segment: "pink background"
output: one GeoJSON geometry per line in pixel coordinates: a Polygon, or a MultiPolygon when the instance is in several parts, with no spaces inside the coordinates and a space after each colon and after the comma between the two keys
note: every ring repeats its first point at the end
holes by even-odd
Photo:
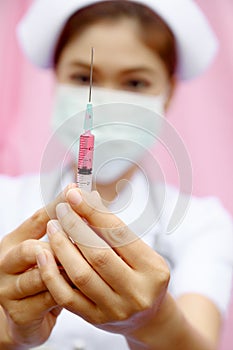
{"type": "MultiPolygon", "coordinates": [[[[213,64],[204,75],[188,83],[182,83],[178,88],[171,108],[168,117],[182,137],[191,156],[194,180],[194,193],[200,195],[216,195],[220,197],[225,207],[233,213],[232,159],[233,131],[233,44],[232,36],[233,30],[233,4],[232,0],[215,1],[211,0],[197,0],[199,4],[207,15],[220,41],[220,50],[213,64]]],[[[44,147],[49,136],[48,122],[51,109],[51,101],[53,81],[51,73],[38,70],[30,65],[19,50],[15,36],[15,25],[32,0],[17,1],[9,0],[0,2],[0,135],[0,172],[12,175],[38,171],[40,167],[40,161],[44,147]]],[[[170,161],[166,157],[161,161],[163,170],[170,182],[176,183],[177,179],[176,172],[170,161]]],[[[233,325],[233,318],[228,323],[224,332],[222,349],[228,350],[232,349],[233,340],[230,329],[233,325]]]]}

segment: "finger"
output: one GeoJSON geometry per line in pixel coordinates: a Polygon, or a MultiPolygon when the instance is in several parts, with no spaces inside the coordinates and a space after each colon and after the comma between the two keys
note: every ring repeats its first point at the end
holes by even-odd
{"type": "Polygon", "coordinates": [[[29,218],[25,221],[16,229],[6,236],[5,237],[2,242],[3,242],[4,249],[1,251],[5,251],[7,248],[20,243],[28,239],[37,239],[42,238],[46,231],[46,226],[49,219],[49,218],[45,209],[46,208],[41,208],[43,209],[40,209],[29,218]]]}
{"type": "Polygon", "coordinates": [[[59,203],[64,202],[65,202],[66,198],[65,196],[68,191],[73,188],[77,188],[77,185],[74,183],[70,183],[70,184],[66,186],[64,190],[51,202],[45,207],[47,214],[50,219],[56,219],[56,207],[59,203]]]}
{"type": "Polygon", "coordinates": [[[94,191],[90,193],[83,191],[81,192],[77,187],[76,189],[72,189],[67,192],[66,197],[68,202],[77,213],[81,216],[86,219],[93,229],[102,235],[103,237],[111,246],[116,247],[131,243],[136,240],[137,240],[137,236],[128,228],[126,224],[115,215],[108,210],[103,204],[98,192],[94,191]]]}
{"type": "Polygon", "coordinates": [[[51,314],[52,314],[56,317],[58,317],[61,312],[63,308],[59,306],[54,307],[51,311],[50,310],[51,314]]]}
{"type": "MultiPolygon", "coordinates": [[[[103,298],[103,293],[108,292],[110,298],[111,291],[99,282],[99,276],[115,291],[122,294],[127,292],[129,285],[125,285],[125,279],[130,280],[133,284],[134,272],[107,244],[98,237],[95,233],[71,208],[68,204],[65,204],[68,213],[63,217],[62,224],[66,233],[73,238],[77,242],[78,247],[82,254],[77,250],[65,236],[58,233],[62,232],[62,228],[55,220],[48,222],[48,234],[50,239],[50,243],[56,255],[71,279],[90,299],[99,304],[103,298]],[[93,242],[103,241],[94,246],[93,242]],[[90,272],[94,270],[99,275],[90,272]],[[96,297],[96,290],[100,293],[96,297]],[[83,281],[84,286],[79,285],[83,281]],[[82,259],[84,255],[86,260],[82,259]],[[98,281],[98,289],[96,288],[98,281]]],[[[60,203],[58,210],[62,207],[60,203]]]]}
{"type": "Polygon", "coordinates": [[[42,278],[49,291],[57,304],[61,307],[63,307],[89,321],[92,319],[94,314],[98,313],[98,309],[94,303],[84,295],[81,291],[77,290],[73,290],[66,282],[59,272],[53,256],[51,253],[45,250],[38,250],[37,255],[37,261],[42,278]]]}
{"type": "Polygon", "coordinates": [[[27,240],[12,248],[11,248],[9,252],[2,258],[1,263],[1,268],[5,273],[12,274],[23,272],[28,269],[36,265],[37,264],[35,256],[36,255],[36,251],[35,250],[37,245],[40,245],[45,249],[51,250],[49,243],[35,240],[27,240]]]}
{"type": "Polygon", "coordinates": [[[8,282],[8,287],[5,287],[5,293],[3,294],[7,295],[8,299],[15,300],[23,299],[23,298],[38,294],[47,290],[46,286],[41,278],[38,268],[35,268],[18,275],[14,275],[10,276],[10,278],[8,282]]]}
{"type": "MultiPolygon", "coordinates": [[[[102,272],[102,268],[93,269],[81,253],[83,247],[80,247],[81,252],[76,248],[66,236],[64,232],[56,221],[56,227],[54,221],[50,221],[48,224],[48,232],[51,246],[55,254],[58,258],[72,282],[77,288],[91,300],[98,305],[103,305],[101,304],[112,306],[114,295],[113,286],[110,287],[108,279],[103,279],[101,274],[95,272],[102,272]]],[[[105,249],[110,255],[114,255],[117,260],[121,260],[111,249],[105,249]]],[[[113,258],[111,268],[114,269],[113,258]]],[[[112,271],[108,274],[112,276],[112,271]]],[[[121,264],[123,264],[122,260],[121,264]]]]}
{"type": "MultiPolygon", "coordinates": [[[[146,267],[145,262],[149,259],[155,256],[156,253],[132,232],[120,219],[109,211],[103,204],[100,197],[96,191],[89,193],[75,189],[70,189],[66,194],[66,199],[76,213],[85,218],[91,226],[121,257],[132,267],[142,269],[146,267]],[[138,259],[139,255],[141,259],[138,259]]],[[[76,238],[71,236],[74,240],[76,238]]]]}
{"type": "Polygon", "coordinates": [[[44,314],[51,310],[53,310],[57,305],[54,299],[48,291],[36,295],[25,298],[21,300],[14,301],[9,302],[5,307],[7,310],[12,320],[18,325],[27,325],[32,321],[44,316],[44,314]]]}

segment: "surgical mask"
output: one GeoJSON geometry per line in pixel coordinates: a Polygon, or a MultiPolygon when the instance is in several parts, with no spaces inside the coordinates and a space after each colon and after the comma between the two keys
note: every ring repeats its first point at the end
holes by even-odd
{"type": "MultiPolygon", "coordinates": [[[[115,90],[109,90],[104,88],[96,87],[93,90],[92,100],[94,117],[93,120],[93,128],[91,131],[95,136],[94,166],[93,171],[94,180],[99,183],[106,183],[114,181],[127,171],[134,163],[136,165],[145,152],[150,150],[152,146],[160,135],[164,119],[163,117],[166,95],[160,95],[154,96],[125,91],[115,90]]],[[[88,87],[76,87],[61,84],[56,87],[54,109],[52,119],[52,128],[58,138],[67,149],[74,151],[77,159],[79,143],[79,137],[84,132],[83,127],[86,105],[88,97],[88,87]]]]}

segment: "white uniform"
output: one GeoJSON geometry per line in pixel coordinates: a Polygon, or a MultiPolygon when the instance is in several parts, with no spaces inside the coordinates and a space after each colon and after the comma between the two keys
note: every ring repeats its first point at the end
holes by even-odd
{"type": "MultiPolygon", "coordinates": [[[[176,297],[189,292],[201,294],[211,299],[223,314],[226,312],[230,297],[233,260],[232,248],[233,244],[233,227],[231,218],[221,205],[217,198],[211,197],[200,199],[193,196],[187,213],[184,219],[177,229],[170,235],[164,234],[163,225],[168,219],[177,197],[177,190],[171,187],[167,187],[165,208],[161,219],[142,238],[167,260],[171,271],[171,278],[169,289],[172,295],[176,297]]],[[[79,349],[88,350],[103,349],[120,350],[129,349],[123,337],[102,331],[90,325],[78,317],[64,310],[60,316],[49,340],[42,348],[54,350],[60,349],[64,350],[79,349]]],[[[43,205],[41,193],[39,176],[28,176],[13,178],[2,176],[0,180],[0,191],[1,195],[0,202],[0,233],[2,237],[15,228],[35,211],[43,205]]],[[[118,214],[127,224],[135,220],[141,214],[142,208],[146,205],[147,198],[145,198],[146,188],[145,179],[138,173],[132,180],[133,192],[133,199],[124,211],[118,214]]],[[[121,200],[121,196],[118,201],[110,208],[117,211],[117,206],[121,200]]]]}

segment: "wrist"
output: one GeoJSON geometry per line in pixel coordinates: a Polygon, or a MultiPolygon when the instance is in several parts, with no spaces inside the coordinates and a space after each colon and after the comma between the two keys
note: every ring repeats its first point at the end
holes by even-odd
{"type": "Polygon", "coordinates": [[[212,350],[216,348],[192,326],[186,318],[176,302],[168,292],[160,308],[150,320],[149,319],[146,325],[139,329],[133,334],[126,338],[131,350],[153,350],[157,349],[162,350],[171,350],[169,349],[178,350],[212,350]]]}
{"type": "Polygon", "coordinates": [[[159,308],[152,313],[150,317],[146,318],[146,320],[141,327],[126,337],[131,349],[135,350],[140,349],[162,349],[160,350],[173,348],[174,342],[179,342],[179,337],[183,336],[177,332],[177,324],[181,324],[183,316],[178,309],[174,299],[167,292],[159,308]]]}

